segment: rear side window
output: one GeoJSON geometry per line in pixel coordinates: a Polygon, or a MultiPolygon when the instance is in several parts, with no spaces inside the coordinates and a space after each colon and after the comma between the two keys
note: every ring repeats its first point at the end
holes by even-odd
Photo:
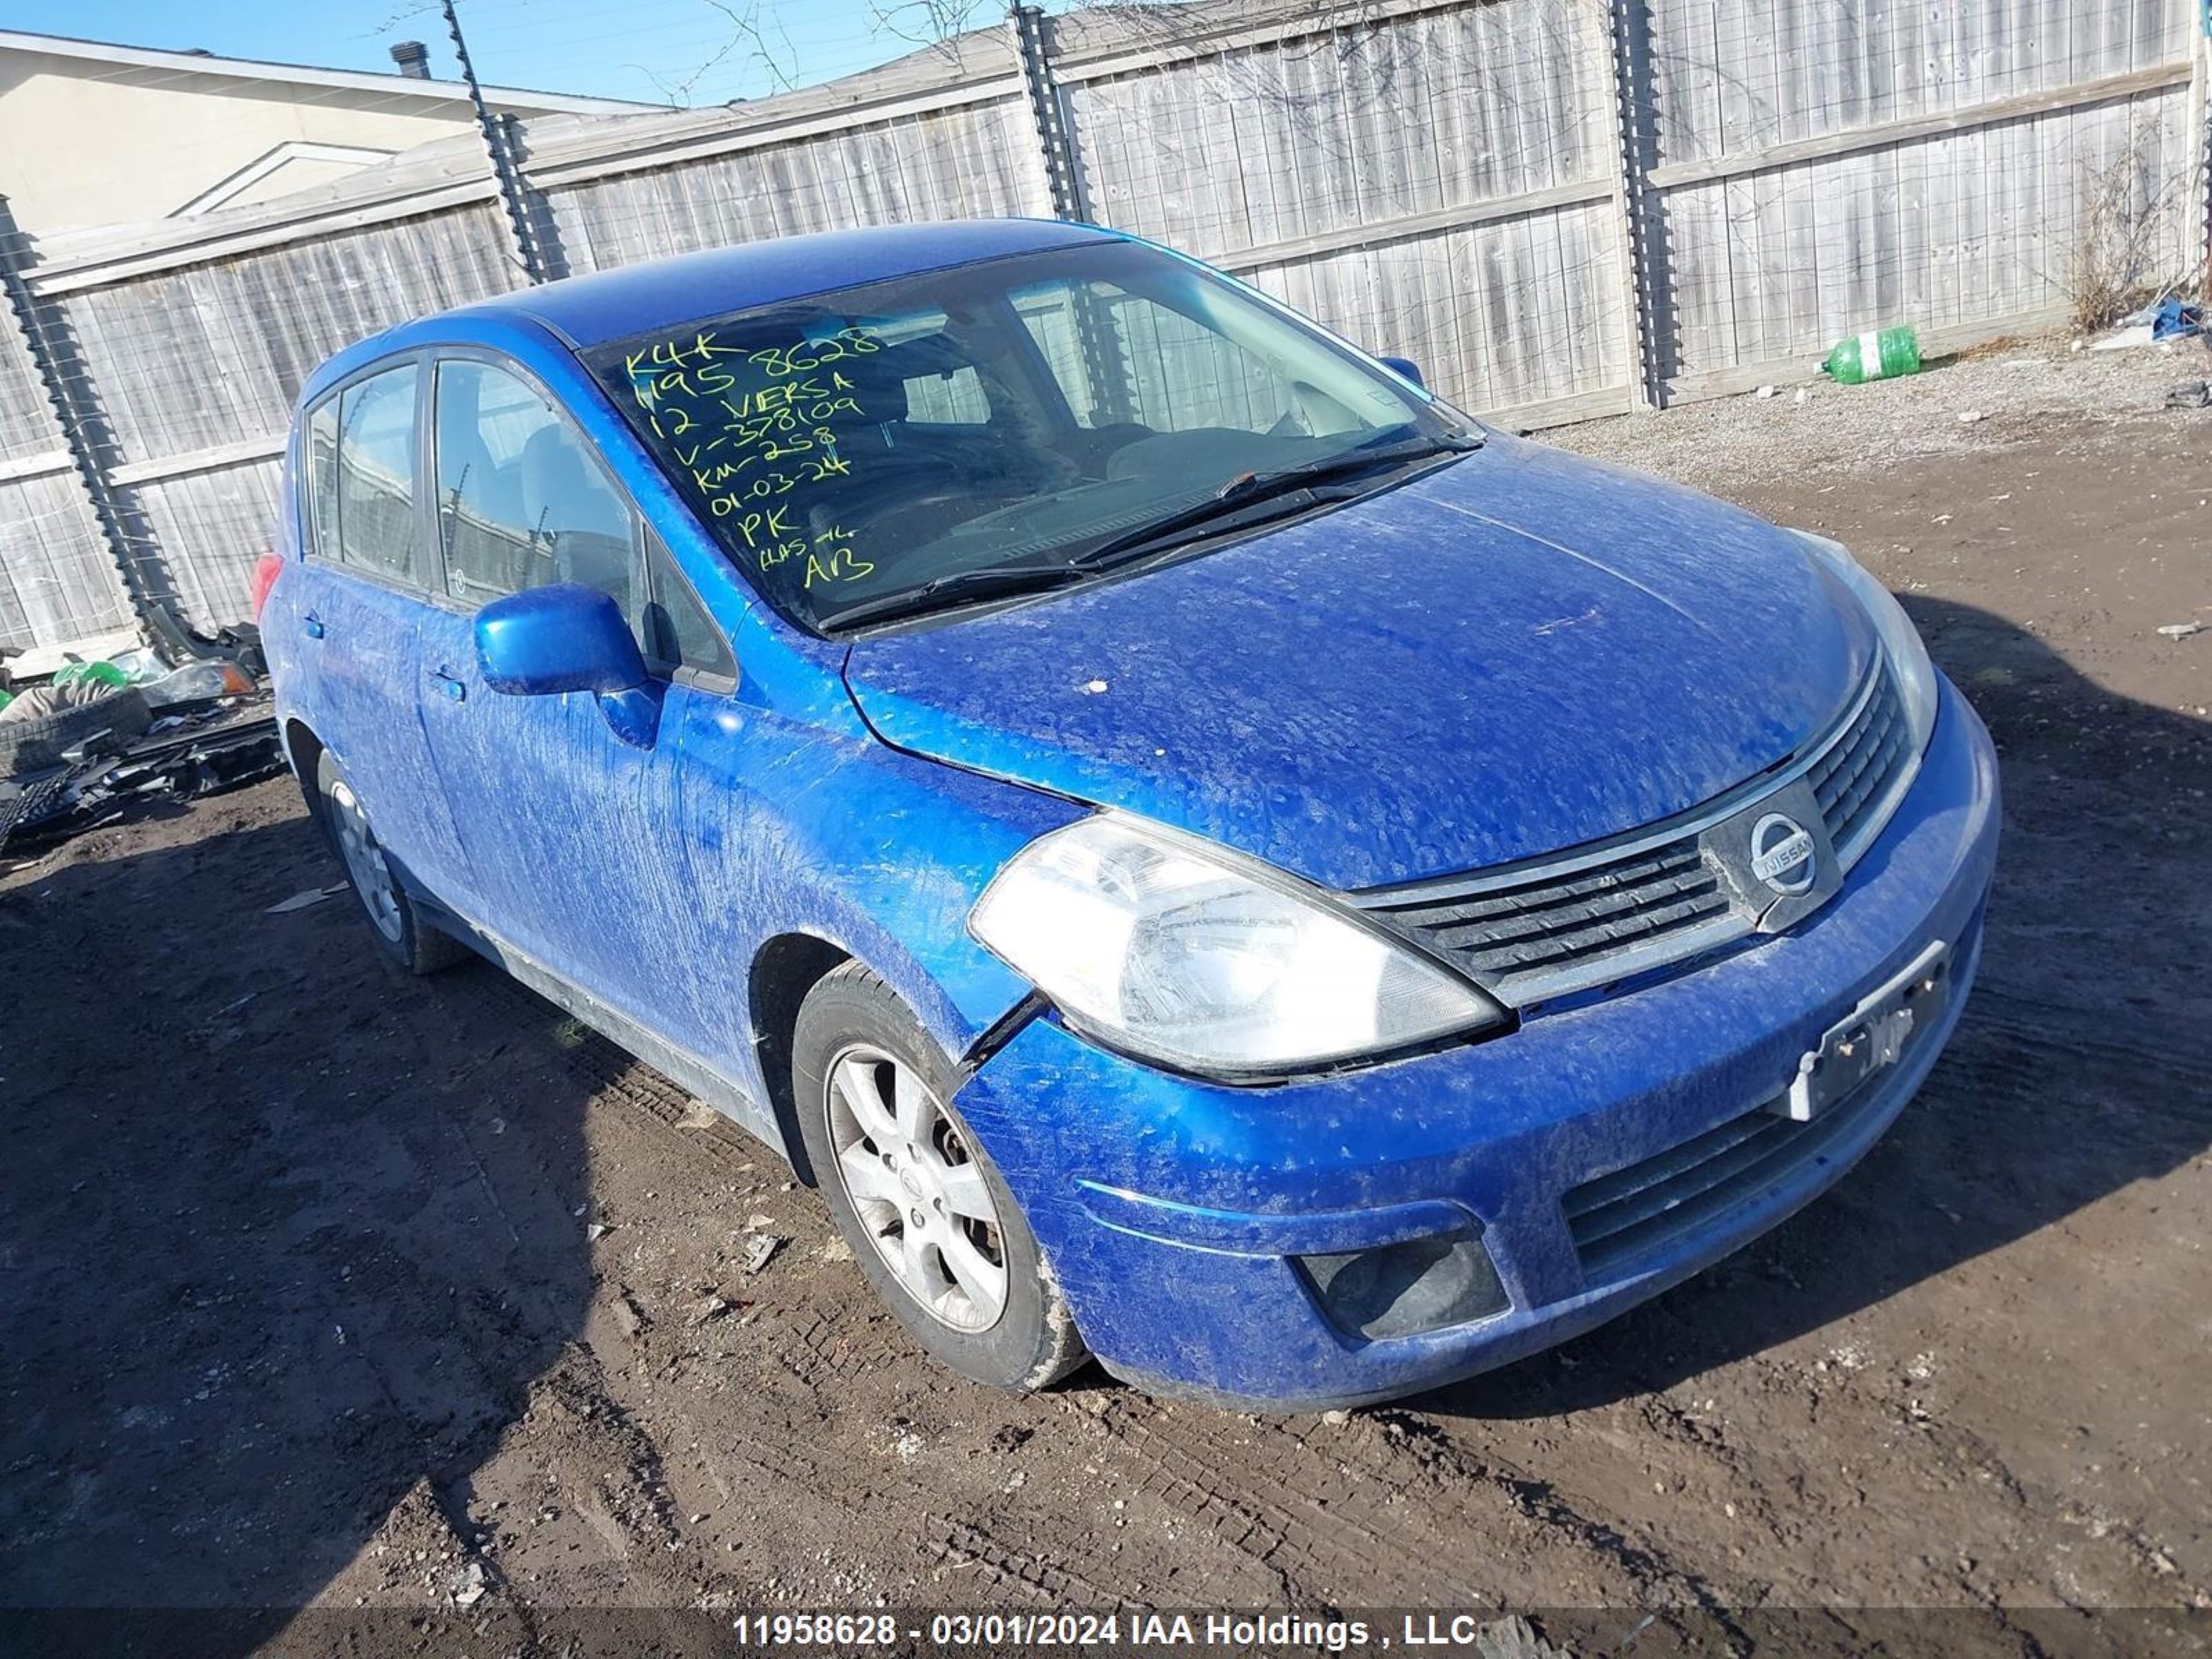
{"type": "Polygon", "coordinates": [[[335,518],[328,538],[320,533],[323,514],[318,500],[319,544],[326,552],[334,539],[342,562],[418,586],[422,576],[415,515],[416,366],[411,363],[346,386],[338,400],[334,491],[335,518]]]}
{"type": "Polygon", "coordinates": [[[449,594],[471,605],[543,585],[574,580],[610,594],[635,626],[641,611],[636,581],[637,528],[629,504],[573,422],[528,381],[491,363],[457,358],[439,364],[434,420],[439,521],[449,594]]]}
{"type": "MultiPolygon", "coordinates": [[[[1303,418],[1300,401],[1273,366],[1217,328],[1109,283],[1062,281],[1020,290],[1012,296],[1017,314],[1037,345],[1079,423],[1090,426],[1133,421],[1159,433],[1220,428],[1267,434],[1303,418]],[[1093,372],[1126,366],[1126,372],[1093,372]]],[[[1360,417],[1331,399],[1322,411],[1329,430],[1360,417]]],[[[1325,394],[1310,386],[1303,389],[1307,402],[1318,402],[1325,394]]]]}
{"type": "Polygon", "coordinates": [[[307,439],[307,468],[309,519],[312,530],[311,547],[319,557],[335,560],[339,556],[337,523],[337,462],[339,401],[335,397],[325,399],[311,415],[307,439]]]}

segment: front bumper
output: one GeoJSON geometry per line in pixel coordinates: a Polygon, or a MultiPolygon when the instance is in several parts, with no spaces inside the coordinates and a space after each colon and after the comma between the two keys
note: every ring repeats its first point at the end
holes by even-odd
{"type": "Polygon", "coordinates": [[[1892,821],[1829,904],[1790,932],[1726,953],[1695,970],[1611,998],[1536,1012],[1508,1037],[1265,1091],[1232,1089],[1170,1076],[1100,1050],[1049,1018],[1035,1019],[983,1066],[958,1102],[1020,1200],[1091,1349],[1113,1371],[1150,1387],[1267,1408],[1306,1408],[1385,1399],[1507,1363],[1580,1333],[1736,1250],[1832,1186],[1886,1130],[1934,1064],[1971,984],[1998,834],[1996,758],[1981,721],[1946,682],[1927,758],[1892,821]],[[1579,1248],[1562,1200],[1583,1184],[1668,1152],[1754,1110],[1785,1090],[1801,1056],[1861,997],[1899,972],[1934,939],[1953,946],[1953,993],[1938,1022],[1913,1036],[1898,1063],[1735,1181],[1721,1204],[1685,1205],[1627,1256],[1579,1248]],[[1293,1257],[1362,1249],[1477,1226],[1511,1305],[1495,1316],[1411,1335],[1364,1340],[1331,1322],[1293,1257]]]}

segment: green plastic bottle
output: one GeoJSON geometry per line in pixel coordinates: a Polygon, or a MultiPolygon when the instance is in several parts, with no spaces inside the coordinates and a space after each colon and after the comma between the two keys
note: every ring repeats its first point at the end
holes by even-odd
{"type": "Polygon", "coordinates": [[[1838,384],[1850,385],[1915,374],[1923,367],[1916,330],[1908,324],[1850,336],[1836,343],[1820,366],[1838,384]]]}
{"type": "Polygon", "coordinates": [[[102,660],[88,662],[71,662],[58,669],[52,677],[52,683],[57,688],[80,682],[93,684],[111,689],[122,689],[129,684],[128,676],[113,664],[102,660]]]}

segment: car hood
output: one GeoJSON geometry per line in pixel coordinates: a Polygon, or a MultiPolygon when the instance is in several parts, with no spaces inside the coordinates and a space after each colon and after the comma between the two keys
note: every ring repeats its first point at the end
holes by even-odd
{"type": "Polygon", "coordinates": [[[1200,833],[1333,888],[1379,886],[1516,860],[1612,836],[1692,808],[1787,757],[1837,716],[1878,648],[1864,613],[1789,533],[1702,495],[1520,441],[1495,437],[1482,450],[1400,487],[1177,564],[941,626],[877,635],[854,643],[845,672],[856,703],[878,734],[901,749],[1200,833]]]}

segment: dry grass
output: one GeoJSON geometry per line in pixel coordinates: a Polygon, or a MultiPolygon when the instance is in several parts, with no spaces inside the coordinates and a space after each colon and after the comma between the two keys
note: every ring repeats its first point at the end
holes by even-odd
{"type": "Polygon", "coordinates": [[[2070,325],[2079,333],[2100,331],[2173,285],[2174,273],[2166,268],[2174,190],[2159,184],[2155,161],[2140,137],[2104,167],[2082,163],[2074,249],[2066,282],[2070,325]]]}

